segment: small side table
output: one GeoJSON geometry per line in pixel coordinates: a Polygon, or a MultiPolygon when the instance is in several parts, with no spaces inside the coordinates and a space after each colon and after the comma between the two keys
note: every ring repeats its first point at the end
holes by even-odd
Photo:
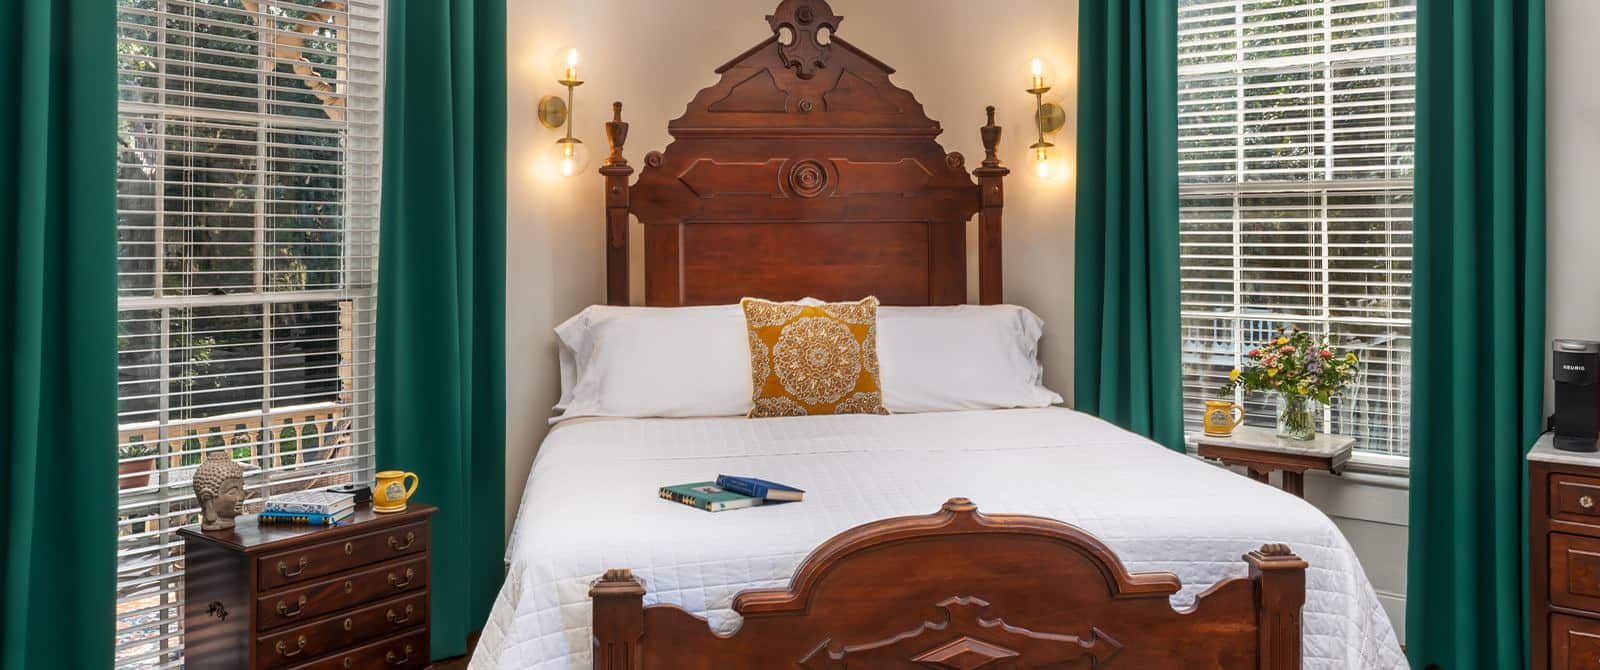
{"type": "Polygon", "coordinates": [[[1282,490],[1304,498],[1304,473],[1309,470],[1327,471],[1338,475],[1350,458],[1355,438],[1318,433],[1313,440],[1306,441],[1278,438],[1272,429],[1240,426],[1230,437],[1218,437],[1201,434],[1196,439],[1199,457],[1219,460],[1226,465],[1244,466],[1252,479],[1266,483],[1272,471],[1282,471],[1282,490]]]}

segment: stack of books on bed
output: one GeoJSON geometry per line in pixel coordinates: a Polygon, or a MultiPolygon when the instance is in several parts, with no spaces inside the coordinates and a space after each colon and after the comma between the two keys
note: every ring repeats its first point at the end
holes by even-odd
{"type": "Polygon", "coordinates": [[[797,502],[803,499],[804,490],[758,478],[723,475],[719,475],[717,480],[668,486],[658,489],[660,498],[708,511],[715,512],[752,507],[768,503],[797,502]]]}
{"type": "Polygon", "coordinates": [[[335,525],[351,517],[355,508],[354,495],[324,491],[298,491],[271,497],[266,501],[264,511],[258,515],[258,524],[335,525]]]}

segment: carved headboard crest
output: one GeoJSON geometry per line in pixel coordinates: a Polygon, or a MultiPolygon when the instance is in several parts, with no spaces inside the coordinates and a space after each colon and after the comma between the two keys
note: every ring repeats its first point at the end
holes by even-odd
{"type": "Polygon", "coordinates": [[[836,15],[827,3],[821,0],[783,0],[773,14],[765,17],[779,41],[778,52],[785,66],[794,69],[800,78],[809,79],[815,75],[816,71],[825,67],[832,48],[830,43],[822,41],[821,31],[827,29],[830,39],[832,33],[837,31],[843,17],[836,15]],[[790,42],[784,43],[782,33],[785,27],[791,32],[790,42]]]}
{"type": "Polygon", "coordinates": [[[960,153],[946,152],[936,140],[942,130],[911,93],[890,81],[893,69],[834,33],[843,21],[824,0],[782,0],[766,20],[773,34],[717,69],[719,81],[698,93],[667,127],[674,140],[665,150],[648,152],[636,183],[622,152],[627,126],[619,116],[606,126],[612,152],[599,171],[606,177],[608,303],[629,304],[627,223],[631,214],[645,226],[645,303],[662,306],[737,302],[740,297],[852,299],[875,294],[886,304],[953,304],[966,302],[966,224],[979,214],[980,302],[1000,302],[1000,213],[1003,202],[1001,180],[1008,171],[993,157],[1000,130],[990,122],[982,134],[987,156],[982,167],[970,174],[960,153]]]}

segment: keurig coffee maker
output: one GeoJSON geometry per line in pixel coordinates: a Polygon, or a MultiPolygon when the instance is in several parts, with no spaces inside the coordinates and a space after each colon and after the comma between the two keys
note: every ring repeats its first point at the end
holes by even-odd
{"type": "Polygon", "coordinates": [[[1556,339],[1553,343],[1553,373],[1555,384],[1554,445],[1558,449],[1568,451],[1593,452],[1600,448],[1600,396],[1600,342],[1556,339]]]}

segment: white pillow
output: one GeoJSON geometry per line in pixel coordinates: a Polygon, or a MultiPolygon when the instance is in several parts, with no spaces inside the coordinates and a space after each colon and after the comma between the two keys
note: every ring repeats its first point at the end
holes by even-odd
{"type": "MultiPolygon", "coordinates": [[[[562,396],[555,410],[564,412],[551,422],[586,416],[654,417],[733,416],[746,414],[751,407],[751,371],[744,315],[738,305],[670,308],[591,306],[558,327],[562,396]]],[[[1012,305],[978,306],[966,305],[945,307],[879,307],[877,342],[885,407],[897,413],[1049,406],[1063,398],[1042,385],[1042,367],[1036,354],[1043,321],[1028,309],[1012,305]]]]}
{"type": "Polygon", "coordinates": [[[564,412],[551,422],[586,416],[658,417],[732,416],[746,414],[752,407],[749,349],[743,314],[738,305],[669,308],[592,306],[555,329],[561,341],[562,398],[556,409],[564,412]]]}
{"type": "Polygon", "coordinates": [[[1038,359],[1038,344],[1044,321],[1028,309],[1013,305],[963,305],[943,307],[879,307],[877,342],[885,406],[893,413],[1040,407],[1062,402],[1061,396],[1042,385],[1043,368],[1038,359]]]}

